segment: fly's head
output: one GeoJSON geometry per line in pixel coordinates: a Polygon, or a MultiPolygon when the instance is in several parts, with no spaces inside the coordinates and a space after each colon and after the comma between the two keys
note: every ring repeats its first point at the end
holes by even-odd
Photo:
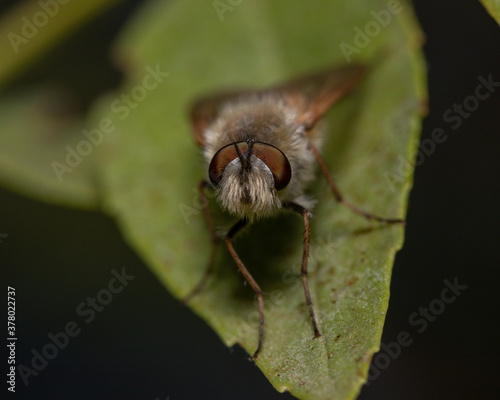
{"type": "Polygon", "coordinates": [[[282,203],[279,196],[279,191],[285,189],[290,181],[292,174],[291,166],[287,158],[281,150],[269,144],[258,142],[253,139],[248,139],[245,141],[228,144],[217,151],[210,162],[209,169],[209,176],[212,183],[216,188],[216,194],[222,206],[231,213],[241,218],[252,220],[271,215],[281,208],[282,203]]]}

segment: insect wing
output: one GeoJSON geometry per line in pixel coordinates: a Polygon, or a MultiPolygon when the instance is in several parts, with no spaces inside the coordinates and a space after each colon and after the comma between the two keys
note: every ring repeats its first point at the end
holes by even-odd
{"type": "Polygon", "coordinates": [[[275,89],[288,101],[288,103],[298,111],[298,122],[303,124],[307,130],[312,129],[318,120],[338,101],[353,90],[364,74],[366,68],[361,65],[350,65],[328,70],[294,80],[286,84],[275,89]]]}
{"type": "Polygon", "coordinates": [[[233,101],[243,96],[253,92],[249,90],[242,90],[238,91],[234,91],[222,93],[218,95],[202,98],[194,103],[191,109],[191,121],[196,142],[201,146],[205,146],[205,141],[203,133],[208,127],[217,117],[220,109],[222,105],[228,102],[233,101]]]}
{"type": "Polygon", "coordinates": [[[311,130],[319,119],[338,101],[350,92],[360,80],[366,68],[361,65],[350,65],[328,70],[296,79],[279,86],[264,91],[243,90],[228,92],[200,99],[191,107],[191,121],[196,142],[201,146],[205,146],[204,132],[207,128],[217,117],[221,106],[226,103],[245,96],[249,96],[256,93],[276,95],[280,97],[291,107],[298,111],[298,122],[304,125],[307,130],[311,130]]]}

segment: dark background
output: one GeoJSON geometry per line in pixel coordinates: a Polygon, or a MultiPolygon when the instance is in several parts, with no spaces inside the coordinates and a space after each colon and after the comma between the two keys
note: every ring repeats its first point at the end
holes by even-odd
{"type": "MultiPolygon", "coordinates": [[[[382,341],[387,344],[395,341],[400,331],[408,331],[414,341],[369,385],[363,388],[360,399],[494,399],[500,395],[498,300],[500,172],[499,153],[500,87],[454,130],[443,118],[444,112],[474,93],[480,75],[500,82],[500,32],[498,26],[477,1],[414,1],[417,14],[427,38],[425,50],[429,68],[430,113],[424,122],[423,138],[430,138],[433,129],[442,128],[449,137],[416,169],[414,189],[411,194],[405,246],[397,255],[391,287],[391,299],[382,341]],[[439,298],[446,279],[455,280],[468,288],[420,333],[409,322],[410,315],[439,298]]],[[[40,203],[0,189],[0,232],[10,236],[0,239],[1,284],[15,287],[17,300],[17,361],[29,365],[32,347],[40,350],[48,341],[47,333],[61,331],[68,321],[78,321],[83,330],[26,388],[17,376],[17,396],[6,394],[6,384],[2,384],[0,398],[45,399],[222,399],[288,399],[290,394],[278,394],[240,348],[227,349],[207,325],[168,293],[124,241],[113,220],[99,213],[73,210],[40,203]],[[86,326],[74,310],[78,304],[107,286],[113,269],[123,269],[137,278],[86,326]]],[[[120,83],[120,75],[106,63],[108,46],[138,2],[128,1],[80,31],[22,78],[26,81],[58,77],[80,92],[84,109],[97,93],[120,83]],[[93,61],[85,65],[86,73],[100,70],[94,86],[71,78],[85,59],[93,61]],[[55,67],[65,61],[65,74],[55,67]]],[[[3,1],[0,12],[16,2],[3,1]]]]}

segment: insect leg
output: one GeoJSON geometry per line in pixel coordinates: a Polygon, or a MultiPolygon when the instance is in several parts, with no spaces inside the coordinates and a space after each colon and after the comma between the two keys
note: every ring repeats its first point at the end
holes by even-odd
{"type": "Polygon", "coordinates": [[[252,357],[254,360],[257,358],[262,346],[264,321],[264,304],[262,290],[248,271],[236,252],[232,244],[232,240],[237,233],[249,223],[246,219],[242,219],[235,224],[229,231],[225,239],[227,247],[230,253],[247,282],[248,282],[254,291],[258,299],[259,313],[259,331],[258,346],[252,357]]]}
{"type": "Polygon", "coordinates": [[[215,232],[215,229],[213,221],[208,205],[208,200],[205,194],[204,190],[211,187],[206,181],[200,181],[198,188],[202,202],[202,206],[204,215],[210,234],[212,245],[210,255],[206,269],[202,277],[194,288],[184,297],[183,302],[185,304],[189,303],[190,300],[203,289],[207,282],[214,268],[215,257],[219,242],[215,232]]]}
{"type": "Polygon", "coordinates": [[[332,177],[326,165],[319,152],[313,144],[309,142],[310,147],[319,165],[321,170],[325,177],[331,189],[334,196],[337,201],[351,210],[356,213],[361,215],[369,220],[373,220],[386,223],[399,223],[405,226],[405,222],[403,219],[387,218],[382,217],[369,213],[346,201],[343,197],[338,188],[334,182],[332,177]]]}
{"type": "Polygon", "coordinates": [[[310,214],[308,210],[301,206],[295,203],[286,203],[285,206],[293,211],[298,213],[302,215],[304,220],[304,242],[302,262],[301,273],[302,280],[306,299],[306,303],[311,317],[314,333],[314,338],[318,338],[322,336],[318,329],[316,320],[309,291],[307,279],[307,271],[309,251],[310,235],[310,214]]]}

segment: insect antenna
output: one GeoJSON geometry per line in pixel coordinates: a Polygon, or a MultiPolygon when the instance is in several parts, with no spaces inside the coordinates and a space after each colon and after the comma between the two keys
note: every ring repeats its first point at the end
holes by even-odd
{"type": "Polygon", "coordinates": [[[236,143],[234,145],[243,170],[246,171],[250,169],[251,167],[251,158],[254,144],[255,140],[253,140],[249,139],[248,141],[247,139],[248,148],[246,152],[242,153],[236,143]]]}

